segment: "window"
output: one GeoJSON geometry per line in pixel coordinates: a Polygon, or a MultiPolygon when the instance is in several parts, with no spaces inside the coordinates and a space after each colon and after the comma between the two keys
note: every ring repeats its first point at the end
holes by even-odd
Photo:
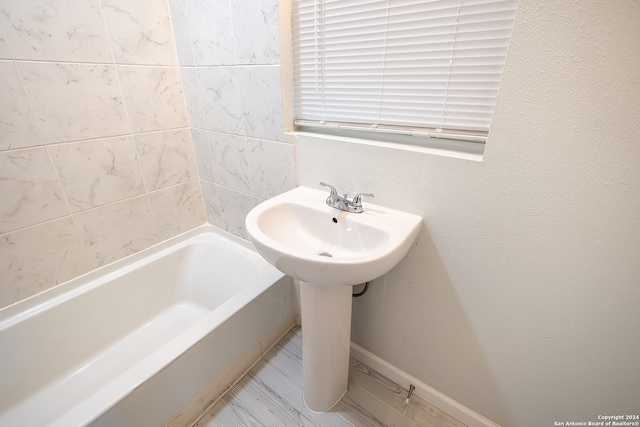
{"type": "Polygon", "coordinates": [[[291,0],[294,109],[294,122],[297,127],[313,127],[387,132],[418,136],[440,137],[484,142],[489,131],[516,12],[517,0],[449,0],[427,1],[405,0],[291,0]]]}

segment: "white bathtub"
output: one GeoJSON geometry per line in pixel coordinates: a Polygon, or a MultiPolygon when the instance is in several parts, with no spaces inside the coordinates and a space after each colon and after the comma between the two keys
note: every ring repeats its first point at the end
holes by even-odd
{"type": "Polygon", "coordinates": [[[139,426],[186,425],[228,387],[295,323],[291,280],[265,262],[246,242],[207,225],[194,230],[13,305],[0,310],[0,426],[139,426]]]}

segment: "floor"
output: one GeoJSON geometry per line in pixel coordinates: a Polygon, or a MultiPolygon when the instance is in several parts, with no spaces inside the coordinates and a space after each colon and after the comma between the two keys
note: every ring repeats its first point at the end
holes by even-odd
{"type": "Polygon", "coordinates": [[[330,412],[317,414],[307,410],[302,400],[302,336],[300,328],[295,327],[284,336],[239,382],[202,416],[195,426],[199,427],[266,426],[389,426],[460,427],[461,423],[416,396],[406,406],[405,401],[408,391],[355,360],[351,358],[348,392],[330,412]]]}

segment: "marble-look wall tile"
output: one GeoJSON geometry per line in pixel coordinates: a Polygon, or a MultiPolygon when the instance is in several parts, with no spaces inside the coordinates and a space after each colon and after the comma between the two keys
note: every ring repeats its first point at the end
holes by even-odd
{"type": "Polygon", "coordinates": [[[263,199],[268,199],[296,187],[294,146],[290,144],[254,139],[248,138],[247,142],[249,166],[251,171],[251,182],[252,194],[263,199]]]}
{"type": "Polygon", "coordinates": [[[215,183],[213,154],[209,144],[206,131],[196,129],[192,129],[192,136],[196,159],[200,179],[215,183]]]}
{"type": "Polygon", "coordinates": [[[245,217],[254,206],[254,200],[249,194],[241,193],[218,185],[217,189],[219,216],[216,220],[215,225],[225,230],[242,238],[247,239],[245,228],[245,217]]]}
{"type": "Polygon", "coordinates": [[[104,63],[113,62],[100,7],[99,0],[58,0],[54,2],[49,0],[22,0],[0,3],[0,22],[16,59],[104,63]]]}
{"type": "Polygon", "coordinates": [[[132,129],[134,133],[185,127],[189,125],[183,93],[180,73],[177,68],[142,67],[118,66],[118,72],[132,129]]]}
{"type": "Polygon", "coordinates": [[[216,132],[207,132],[208,145],[211,151],[211,159],[213,163],[214,181],[215,183],[241,192],[250,193],[251,189],[249,175],[249,168],[246,150],[246,137],[216,132]]]}
{"type": "Polygon", "coordinates": [[[146,186],[149,191],[155,190],[182,183],[198,178],[198,174],[196,161],[190,129],[181,129],[179,130],[140,134],[135,136],[136,146],[146,186]]]}
{"type": "Polygon", "coordinates": [[[72,211],[76,212],[142,194],[145,190],[132,136],[126,136],[53,145],[48,148],[72,211]]]}
{"type": "Polygon", "coordinates": [[[110,39],[114,57],[116,63],[129,64],[170,65],[177,65],[177,60],[168,4],[166,0],[102,0],[102,8],[110,39]]]}
{"type": "Polygon", "coordinates": [[[90,266],[73,221],[70,216],[55,221],[49,222],[0,236],[0,304],[0,308],[8,305],[43,291],[53,286],[66,281],[90,270],[90,266]]]}
{"type": "Polygon", "coordinates": [[[0,152],[0,194],[2,198],[0,205],[0,234],[64,216],[70,213],[51,161],[45,147],[37,147],[28,149],[0,152]]]}
{"type": "MultiPolygon", "coordinates": [[[[204,2],[200,0],[185,0],[192,43],[193,53],[196,65],[235,65],[234,39],[233,24],[228,0],[212,0],[204,2]]],[[[241,32],[252,33],[253,27],[238,27],[241,32]]]]}
{"type": "Polygon", "coordinates": [[[278,0],[233,0],[232,5],[233,24],[235,29],[235,47],[238,64],[279,64],[278,4],[278,0]],[[251,31],[244,30],[251,29],[251,31]]]}
{"type": "Polygon", "coordinates": [[[204,112],[201,106],[201,98],[198,81],[198,74],[196,68],[181,68],[181,72],[186,106],[191,127],[203,129],[205,127],[204,116],[204,112]]]}
{"type": "Polygon", "coordinates": [[[79,232],[91,264],[94,268],[99,267],[144,249],[158,242],[159,240],[155,223],[147,196],[144,195],[82,212],[74,215],[79,228],[79,232]]]}
{"type": "Polygon", "coordinates": [[[60,142],[126,134],[131,131],[128,123],[115,69],[112,65],[106,65],[18,62],[18,66],[24,78],[25,87],[33,105],[34,112],[47,143],[60,142]]]}
{"type": "Polygon", "coordinates": [[[160,239],[167,239],[181,233],[189,230],[205,223],[206,217],[200,184],[198,179],[190,182],[165,189],[150,193],[149,196],[151,207],[157,226],[160,239]]]}
{"type": "Polygon", "coordinates": [[[186,0],[169,0],[170,11],[174,34],[174,38],[176,46],[178,58],[178,62],[180,66],[191,66],[195,65],[190,30],[189,20],[187,14],[186,0]]]}
{"type": "Polygon", "coordinates": [[[222,229],[238,236],[242,238],[247,239],[244,223],[246,215],[255,205],[253,197],[247,194],[238,192],[206,181],[201,181],[203,196],[205,203],[205,208],[208,220],[212,224],[222,229]]]}
{"type": "Polygon", "coordinates": [[[246,135],[258,138],[288,142],[292,141],[291,136],[284,133],[284,123],[282,107],[282,98],[279,66],[255,66],[251,67],[237,67],[238,77],[242,103],[244,113],[246,135]]]}
{"type": "Polygon", "coordinates": [[[11,52],[5,38],[4,34],[3,33],[2,26],[0,23],[0,59],[11,59],[12,57],[11,52]]]}
{"type": "Polygon", "coordinates": [[[37,124],[36,119],[32,112],[28,98],[16,67],[13,61],[0,61],[0,93],[2,97],[2,102],[0,102],[0,150],[4,150],[12,148],[21,148],[45,144],[37,124]]]}
{"type": "Polygon", "coordinates": [[[211,130],[237,134],[245,134],[243,115],[243,111],[236,71],[236,67],[210,67],[208,68],[198,68],[198,80],[201,97],[201,106],[204,112],[204,122],[206,130],[211,130]]]}
{"type": "Polygon", "coordinates": [[[218,199],[218,186],[212,182],[201,180],[201,188],[203,196],[205,211],[208,222],[218,227],[221,222],[221,212],[218,199]]]}

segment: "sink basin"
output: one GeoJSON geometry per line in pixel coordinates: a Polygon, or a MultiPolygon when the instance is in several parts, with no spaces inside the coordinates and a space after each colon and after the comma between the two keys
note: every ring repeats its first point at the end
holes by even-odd
{"type": "Polygon", "coordinates": [[[261,255],[274,266],[291,277],[311,283],[327,285],[355,285],[372,280],[388,272],[405,256],[418,234],[422,218],[418,216],[364,202],[363,213],[348,213],[325,205],[328,192],[305,187],[299,187],[264,202],[253,209],[246,217],[246,229],[249,237],[261,255]]]}
{"type": "Polygon", "coordinates": [[[351,286],[367,282],[387,273],[407,254],[419,231],[422,217],[366,203],[362,213],[349,213],[327,206],[325,202],[329,192],[303,187],[299,187],[263,202],[250,211],[245,222],[247,233],[260,254],[279,270],[300,281],[300,293],[302,324],[303,382],[303,399],[307,408],[315,412],[328,411],[339,401],[347,390],[349,365],[352,300],[351,286]]]}

